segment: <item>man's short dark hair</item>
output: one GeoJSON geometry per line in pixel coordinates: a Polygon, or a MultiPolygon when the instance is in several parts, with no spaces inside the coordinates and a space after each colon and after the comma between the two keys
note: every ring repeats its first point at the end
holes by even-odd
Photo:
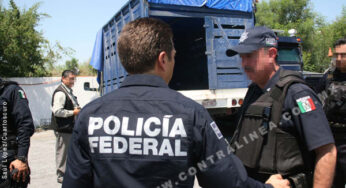
{"type": "Polygon", "coordinates": [[[174,47],[172,42],[173,34],[170,26],[166,23],[160,20],[152,18],[141,18],[130,22],[123,28],[117,43],[117,47],[120,60],[123,66],[128,73],[133,74],[139,74],[147,72],[153,69],[156,61],[160,53],[164,51],[167,53],[169,59],[171,59],[172,54],[171,53],[174,47]]]}
{"type": "Polygon", "coordinates": [[[343,38],[339,39],[335,42],[333,47],[335,48],[337,46],[346,44],[346,38],[343,38]]]}
{"type": "Polygon", "coordinates": [[[65,78],[69,76],[70,74],[75,75],[77,74],[73,71],[71,70],[64,70],[62,73],[62,77],[65,78]]]}

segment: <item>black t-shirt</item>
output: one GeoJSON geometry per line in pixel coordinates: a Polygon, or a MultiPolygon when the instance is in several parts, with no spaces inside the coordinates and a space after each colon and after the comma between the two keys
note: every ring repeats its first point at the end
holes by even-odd
{"type": "MultiPolygon", "coordinates": [[[[17,141],[18,148],[17,152],[17,156],[27,156],[30,144],[30,138],[34,132],[34,126],[32,116],[29,107],[27,98],[25,93],[23,89],[16,84],[6,84],[0,91],[1,96],[2,100],[1,108],[1,122],[4,118],[8,118],[7,124],[8,130],[13,130],[13,134],[15,134],[17,141]],[[6,111],[6,113],[3,112],[6,111]]],[[[3,133],[3,127],[0,132],[3,133]]]]}

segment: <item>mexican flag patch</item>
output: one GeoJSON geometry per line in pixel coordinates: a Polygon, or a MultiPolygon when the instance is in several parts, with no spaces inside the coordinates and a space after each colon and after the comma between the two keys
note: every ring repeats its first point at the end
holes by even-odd
{"type": "Polygon", "coordinates": [[[20,98],[25,99],[27,98],[25,92],[22,90],[18,90],[18,91],[20,98]]]}
{"type": "Polygon", "coordinates": [[[302,113],[304,113],[312,111],[316,109],[315,105],[313,101],[310,96],[307,96],[300,98],[296,100],[296,101],[301,112],[302,113]]]}

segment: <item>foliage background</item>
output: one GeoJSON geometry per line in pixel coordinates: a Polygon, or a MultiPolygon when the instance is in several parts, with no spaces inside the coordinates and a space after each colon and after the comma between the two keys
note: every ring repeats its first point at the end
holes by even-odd
{"type": "MultiPolygon", "coordinates": [[[[13,0],[9,0],[10,5],[7,9],[2,6],[2,0],[0,0],[0,77],[27,77],[50,76],[59,76],[64,69],[72,69],[77,71],[81,75],[96,75],[96,71],[92,69],[88,62],[79,62],[79,60],[73,57],[74,51],[73,49],[60,45],[59,42],[51,43],[36,29],[42,19],[49,19],[49,15],[44,13],[39,13],[40,2],[25,10],[26,9],[19,9],[13,0]],[[70,58],[65,64],[57,64],[56,62],[66,56],[70,58]]],[[[288,35],[287,31],[293,28],[298,31],[297,35],[302,39],[303,52],[304,70],[319,72],[323,72],[329,65],[330,59],[327,55],[329,49],[337,39],[346,37],[346,7],[344,7],[340,16],[334,21],[330,23],[326,22],[324,18],[312,10],[312,5],[310,0],[262,0],[257,4],[256,21],[256,25],[265,25],[273,29],[279,29],[285,31],[284,35],[288,35]]]]}
{"type": "Polygon", "coordinates": [[[346,37],[346,7],[343,7],[342,13],[333,23],[327,23],[324,18],[312,10],[312,5],[310,0],[270,0],[268,1],[262,1],[257,4],[256,21],[256,25],[264,25],[274,29],[278,29],[286,31],[284,35],[288,35],[287,31],[293,28],[297,30],[297,36],[302,39],[303,53],[304,70],[318,72],[323,72],[328,67],[331,60],[328,56],[328,49],[333,46],[334,42],[338,39],[346,37]]]}
{"type": "Polygon", "coordinates": [[[85,62],[79,65],[78,60],[72,57],[74,50],[70,48],[61,46],[58,41],[53,44],[43,37],[43,33],[36,30],[36,28],[42,19],[49,18],[48,14],[37,12],[40,6],[40,2],[35,4],[27,10],[23,9],[19,9],[13,0],[10,0],[10,5],[8,9],[2,6],[2,1],[0,1],[0,77],[28,77],[51,76],[59,76],[64,69],[73,69],[80,73],[80,75],[96,75],[96,72],[89,66],[89,62],[85,62]],[[71,57],[71,60],[66,61],[65,65],[58,65],[55,63],[64,56],[71,57]]]}

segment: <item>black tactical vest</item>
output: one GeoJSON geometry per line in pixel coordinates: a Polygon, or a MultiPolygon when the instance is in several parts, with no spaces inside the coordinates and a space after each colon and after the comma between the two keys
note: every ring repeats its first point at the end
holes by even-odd
{"type": "MultiPolygon", "coordinates": [[[[52,122],[53,126],[57,132],[66,133],[72,133],[75,121],[73,120],[75,119],[74,116],[67,117],[65,118],[53,116],[55,115],[52,112],[52,122]]],[[[66,98],[65,97],[65,102],[64,109],[69,110],[74,110],[74,108],[73,103],[65,89],[64,89],[62,85],[61,85],[54,91],[52,99],[52,107],[54,101],[55,93],[60,91],[64,93],[66,98]]]]}
{"type": "MultiPolygon", "coordinates": [[[[17,143],[16,134],[17,132],[13,117],[11,117],[12,109],[12,105],[13,101],[3,96],[3,94],[8,86],[12,84],[19,85],[15,82],[9,81],[4,81],[0,80],[0,121],[1,125],[0,130],[0,135],[2,139],[0,145],[0,151],[2,151],[4,145],[7,150],[11,150],[16,152],[18,147],[17,143]]],[[[11,153],[10,151],[7,153],[11,153]]],[[[0,158],[2,157],[1,155],[0,158]]]]}
{"type": "MultiPolygon", "coordinates": [[[[231,144],[235,150],[235,155],[239,157],[247,168],[259,174],[275,174],[279,173],[285,176],[289,176],[306,171],[301,150],[298,143],[298,139],[290,133],[279,128],[279,124],[281,119],[283,106],[288,88],[294,83],[305,83],[298,72],[285,70],[281,70],[279,81],[270,90],[259,97],[254,103],[250,104],[243,114],[240,124],[238,127],[231,144]]],[[[249,92],[253,92],[254,85],[249,87],[249,92]]]]}
{"type": "Polygon", "coordinates": [[[343,82],[331,80],[331,81],[326,89],[327,98],[322,98],[323,101],[324,99],[324,110],[326,114],[328,119],[332,124],[332,125],[336,125],[336,123],[341,124],[346,124],[346,116],[345,118],[346,110],[346,81],[343,81],[343,82]]]}

